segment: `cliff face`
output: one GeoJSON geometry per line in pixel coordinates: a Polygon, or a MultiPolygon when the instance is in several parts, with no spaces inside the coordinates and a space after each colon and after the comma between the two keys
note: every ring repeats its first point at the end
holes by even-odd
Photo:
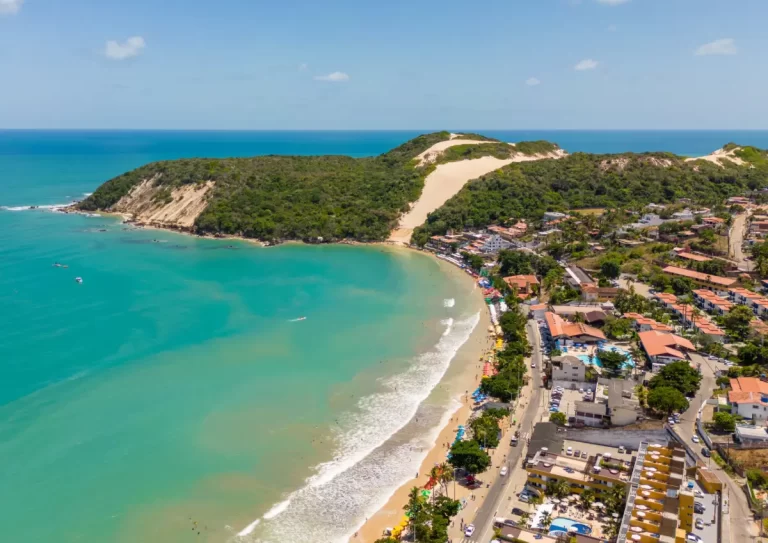
{"type": "Polygon", "coordinates": [[[160,183],[161,175],[157,174],[150,178],[145,179],[131,188],[129,192],[108,209],[108,211],[130,215],[137,223],[153,226],[187,230],[192,230],[197,219],[207,206],[209,196],[215,185],[213,181],[184,185],[172,188],[164,186],[160,183]]]}

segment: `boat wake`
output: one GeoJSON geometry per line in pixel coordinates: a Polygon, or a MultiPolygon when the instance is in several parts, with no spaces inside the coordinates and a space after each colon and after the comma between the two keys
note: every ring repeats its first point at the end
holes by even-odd
{"type": "Polygon", "coordinates": [[[293,319],[291,319],[287,322],[298,322],[306,320],[306,317],[304,316],[301,317],[293,319]]]}
{"type": "Polygon", "coordinates": [[[413,476],[436,439],[441,427],[438,422],[446,416],[445,406],[429,406],[423,403],[443,377],[458,350],[469,338],[480,319],[479,313],[461,320],[446,319],[443,323],[445,330],[437,344],[428,352],[419,355],[404,373],[383,379],[384,391],[362,398],[358,403],[358,412],[342,415],[335,429],[337,448],[334,459],[316,467],[316,474],[307,479],[305,486],[289,495],[266,514],[243,529],[235,540],[268,543],[292,542],[298,543],[347,541],[367,515],[371,515],[387,501],[394,490],[413,476]],[[411,438],[398,434],[410,422],[419,426],[411,438]]]}
{"type": "Polygon", "coordinates": [[[59,211],[72,205],[72,203],[67,203],[63,204],[42,205],[20,206],[0,206],[0,210],[7,211],[25,211],[30,210],[53,211],[59,211]]]}

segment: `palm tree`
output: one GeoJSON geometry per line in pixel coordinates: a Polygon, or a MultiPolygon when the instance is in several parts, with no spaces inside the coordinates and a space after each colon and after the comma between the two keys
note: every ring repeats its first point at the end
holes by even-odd
{"type": "Polygon", "coordinates": [[[546,513],[542,519],[540,523],[540,526],[545,529],[549,528],[553,519],[551,513],[546,513]]]}
{"type": "Polygon", "coordinates": [[[448,495],[447,484],[454,480],[454,475],[453,468],[446,463],[442,463],[433,467],[430,473],[431,477],[438,482],[443,490],[444,495],[448,495]]]}
{"type": "Polygon", "coordinates": [[[588,510],[597,497],[594,491],[590,489],[585,489],[582,493],[580,497],[582,506],[583,506],[584,510],[588,510]]]}

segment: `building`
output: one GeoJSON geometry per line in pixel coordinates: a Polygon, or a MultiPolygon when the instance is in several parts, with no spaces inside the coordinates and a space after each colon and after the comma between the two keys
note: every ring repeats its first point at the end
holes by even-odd
{"type": "Polygon", "coordinates": [[[627,312],[622,317],[632,320],[634,329],[638,332],[643,332],[651,330],[662,332],[674,332],[674,328],[666,324],[658,322],[651,318],[649,318],[637,313],[627,312]]]}
{"type": "Polygon", "coordinates": [[[727,203],[733,205],[738,205],[745,206],[751,203],[751,200],[745,197],[734,196],[736,197],[732,197],[728,198],[727,203]]]}
{"type": "Polygon", "coordinates": [[[763,426],[741,425],[737,425],[735,429],[735,440],[740,443],[751,445],[758,444],[768,446],[768,428],[763,426]]]}
{"type": "Polygon", "coordinates": [[[581,268],[576,266],[567,266],[565,269],[565,281],[574,288],[581,289],[583,284],[588,284],[592,285],[597,284],[595,280],[581,268]]]}
{"type": "Polygon", "coordinates": [[[642,415],[642,410],[635,393],[635,382],[631,380],[617,379],[600,379],[593,400],[574,401],[575,415],[574,420],[576,424],[588,426],[603,426],[609,424],[613,426],[624,426],[635,423],[642,415]]]}
{"type": "Polygon", "coordinates": [[[753,312],[757,316],[761,318],[768,318],[768,299],[762,295],[743,288],[732,288],[729,292],[730,299],[736,304],[748,306],[753,312]]]}
{"type": "Polygon", "coordinates": [[[665,446],[643,442],[638,449],[627,490],[627,503],[621,522],[616,543],[685,543],[688,532],[693,532],[694,518],[694,494],[685,487],[686,470],[685,449],[679,444],[665,446]]]}
{"type": "Polygon", "coordinates": [[[655,301],[667,309],[671,309],[673,305],[677,304],[677,298],[674,294],[668,293],[655,293],[652,297],[655,301]]]}
{"type": "Polygon", "coordinates": [[[672,219],[676,221],[680,221],[693,220],[694,218],[694,213],[689,209],[687,208],[683,210],[672,214],[672,219]]]}
{"type": "Polygon", "coordinates": [[[512,247],[512,243],[503,238],[499,235],[494,234],[487,237],[480,247],[480,252],[487,254],[493,254],[497,253],[501,250],[506,249],[512,247]]]}
{"type": "Polygon", "coordinates": [[[581,323],[570,323],[555,313],[547,312],[545,318],[549,339],[565,346],[575,343],[594,343],[607,340],[604,334],[600,329],[581,323]]]}
{"type": "Polygon", "coordinates": [[[512,290],[517,292],[517,296],[521,299],[524,300],[536,295],[537,291],[534,287],[538,287],[540,283],[539,282],[535,275],[518,275],[514,276],[504,277],[503,280],[508,286],[512,290]]]}
{"type": "Polygon", "coordinates": [[[704,289],[698,289],[693,291],[694,300],[695,304],[708,312],[717,314],[722,316],[729,312],[734,304],[727,299],[716,294],[711,291],[704,289]]]}
{"type": "Polygon", "coordinates": [[[582,294],[582,299],[586,302],[593,302],[607,300],[612,300],[616,298],[620,289],[612,287],[598,287],[592,284],[582,284],[581,290],[582,294]]]}
{"type": "Polygon", "coordinates": [[[664,273],[674,276],[687,278],[697,284],[714,291],[722,295],[727,295],[728,289],[733,287],[737,284],[737,279],[702,273],[687,269],[674,266],[668,266],[663,269],[664,273]]]}
{"type": "Polygon", "coordinates": [[[570,355],[564,355],[551,358],[552,368],[552,381],[561,381],[582,382],[586,381],[586,363],[577,357],[570,355]]]}
{"type": "Polygon", "coordinates": [[[568,214],[557,212],[545,212],[542,218],[542,223],[548,224],[561,221],[568,218],[568,214]]]}
{"type": "Polygon", "coordinates": [[[458,236],[432,236],[427,245],[432,248],[441,253],[452,254],[463,244],[462,238],[458,236]]]}
{"type": "Polygon", "coordinates": [[[642,348],[652,363],[652,371],[656,372],[666,365],[670,363],[683,360],[688,360],[685,353],[695,351],[694,345],[688,340],[682,337],[673,334],[655,331],[647,331],[638,334],[642,348]]]}
{"type": "Polygon", "coordinates": [[[706,217],[702,220],[702,224],[710,225],[712,227],[716,228],[720,227],[725,224],[726,221],[724,219],[717,217],[706,217]]]}
{"type": "Polygon", "coordinates": [[[753,421],[755,424],[766,425],[768,418],[768,382],[766,382],[754,377],[739,377],[730,380],[731,390],[728,394],[728,401],[731,407],[731,413],[741,415],[744,419],[753,421]]]}
{"type": "Polygon", "coordinates": [[[688,252],[683,249],[677,248],[672,250],[672,255],[683,260],[695,262],[707,262],[712,260],[711,258],[693,253],[688,252]]]}
{"type": "Polygon", "coordinates": [[[507,241],[513,241],[521,237],[526,233],[528,226],[524,221],[519,221],[511,227],[495,226],[490,226],[487,230],[492,233],[500,236],[507,241]]]}

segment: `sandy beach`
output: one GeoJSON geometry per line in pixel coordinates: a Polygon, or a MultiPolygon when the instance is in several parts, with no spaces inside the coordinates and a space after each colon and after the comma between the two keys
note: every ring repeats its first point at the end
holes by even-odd
{"type": "MultiPolygon", "coordinates": [[[[480,320],[467,342],[461,347],[452,363],[452,369],[458,370],[447,375],[442,384],[449,386],[457,398],[461,397],[462,402],[461,406],[441,430],[435,443],[421,463],[418,473],[419,477],[411,479],[396,489],[384,506],[364,523],[358,532],[357,537],[353,536],[350,541],[354,543],[372,543],[381,537],[385,528],[397,526],[404,513],[403,506],[407,503],[409,490],[415,486],[423,487],[428,481],[431,468],[435,465],[446,461],[447,449],[444,445],[452,443],[455,437],[458,425],[465,424],[471,413],[472,400],[464,394],[467,390],[471,393],[479,384],[482,365],[481,358],[493,348],[493,341],[489,335],[490,316],[478,290],[478,306],[482,308],[480,320]]],[[[459,485],[455,485],[456,499],[469,496],[470,492],[459,485]]],[[[453,267],[447,273],[461,273],[474,282],[473,278],[447,263],[440,261],[442,266],[453,267]]],[[[454,486],[451,482],[449,492],[453,498],[454,486]]]]}

